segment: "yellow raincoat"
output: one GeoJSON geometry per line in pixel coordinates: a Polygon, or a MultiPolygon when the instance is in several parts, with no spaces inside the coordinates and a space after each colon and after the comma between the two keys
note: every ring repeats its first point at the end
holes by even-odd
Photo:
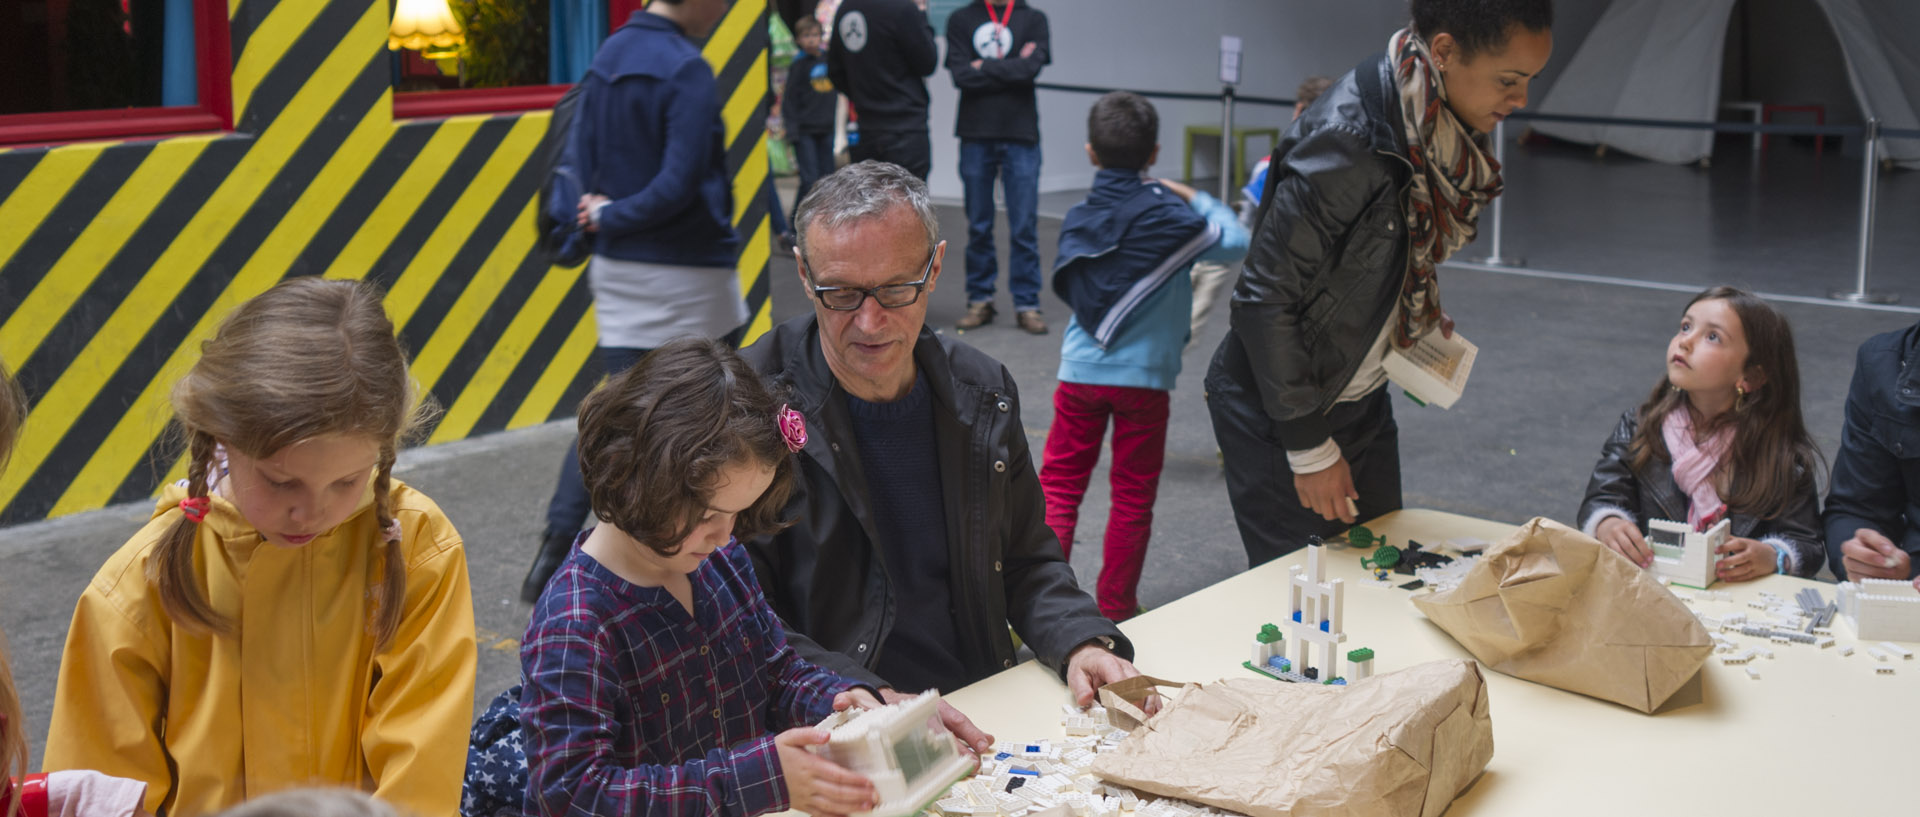
{"type": "Polygon", "coordinates": [[[372,595],[385,575],[370,489],[359,510],[331,532],[291,549],[264,543],[231,503],[214,496],[196,541],[194,570],[212,607],[233,621],[233,636],[206,636],[173,626],[144,572],[159,539],[178,518],[185,488],[169,486],[149,523],[104,565],[78,601],[64,651],[44,762],[45,770],[88,769],[147,782],[146,809],[173,817],[199,817],[276,790],[305,785],[340,785],[364,790],[423,817],[455,814],[458,808],[474,692],[476,655],[472,600],[462,539],[432,500],[395,480],[391,507],[402,528],[407,577],[403,621],[389,646],[378,650],[371,629],[372,595]]]}

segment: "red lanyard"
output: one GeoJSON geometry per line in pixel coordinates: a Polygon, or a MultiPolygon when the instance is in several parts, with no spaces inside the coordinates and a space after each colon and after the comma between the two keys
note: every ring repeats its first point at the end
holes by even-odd
{"type": "Polygon", "coordinates": [[[988,12],[991,21],[1001,28],[1004,29],[1008,28],[1016,0],[1008,0],[1006,7],[1006,14],[1004,19],[994,14],[993,3],[989,0],[984,0],[984,4],[988,12]]]}

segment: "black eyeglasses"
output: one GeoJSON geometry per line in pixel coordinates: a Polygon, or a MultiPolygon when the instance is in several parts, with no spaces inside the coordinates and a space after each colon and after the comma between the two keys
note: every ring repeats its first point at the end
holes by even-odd
{"type": "MultiPolygon", "coordinates": [[[[837,311],[854,311],[860,308],[867,297],[872,296],[883,308],[902,308],[916,302],[930,279],[931,267],[936,253],[930,252],[920,279],[912,282],[867,288],[832,286],[812,286],[812,293],[826,308],[837,311]]],[[[809,280],[812,281],[810,264],[807,264],[809,280]]]]}

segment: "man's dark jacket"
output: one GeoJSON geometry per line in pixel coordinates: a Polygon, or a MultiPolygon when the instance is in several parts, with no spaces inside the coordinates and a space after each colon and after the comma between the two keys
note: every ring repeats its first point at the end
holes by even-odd
{"type": "Polygon", "coordinates": [[[593,253],[620,260],[684,266],[733,267],[740,243],[732,224],[732,188],[725,164],[724,130],[715,75],[698,48],[673,21],[640,10],[604,41],[580,84],[582,94],[573,128],[573,150],[580,181],[588,191],[608,196],[613,201],[601,211],[593,253]]]}
{"type": "Polygon", "coordinates": [[[1905,329],[1873,336],[1859,347],[1853,377],[1846,401],[1840,448],[1834,460],[1824,517],[1828,558],[1835,577],[1846,579],[1841,546],[1861,528],[1875,529],[1912,557],[1909,579],[1920,574],[1920,323],[1905,329]]]}
{"type": "MultiPolygon", "coordinates": [[[[1133,647],[1079,587],[1045,518],[1044,501],[1022,424],[1015,382],[1001,364],[971,347],[922,329],[913,356],[932,390],[941,481],[945,511],[954,618],[967,677],[950,679],[948,692],[1014,665],[1016,652],[1007,628],[1009,622],[1043,663],[1061,673],[1069,651],[1094,639],[1112,638],[1116,654],[1131,660],[1133,647]]],[[[781,324],[741,354],[807,418],[808,441],[797,457],[796,487],[786,513],[793,526],[749,543],[758,578],[770,603],[788,627],[789,641],[805,659],[876,687],[889,685],[872,671],[894,625],[897,605],[875,536],[874,518],[844,395],[824,358],[815,318],[809,314],[781,324]]]]}
{"type": "Polygon", "coordinates": [[[1342,77],[1292,124],[1272,155],[1268,181],[1246,260],[1232,297],[1230,329],[1214,357],[1205,380],[1210,399],[1257,402],[1275,424],[1276,433],[1288,450],[1312,450],[1331,436],[1325,414],[1351,380],[1391,314],[1406,272],[1405,192],[1411,176],[1391,64],[1382,53],[1342,77]]]}
{"type": "Polygon", "coordinates": [[[861,132],[909,132],[926,130],[930,97],[924,79],[938,68],[938,51],[933,31],[925,15],[911,0],[845,0],[836,11],[826,55],[831,82],[853,104],[861,132]],[[850,28],[858,28],[864,38],[855,49],[844,37],[850,28]],[[849,17],[859,17],[858,23],[849,22],[849,17]]]}

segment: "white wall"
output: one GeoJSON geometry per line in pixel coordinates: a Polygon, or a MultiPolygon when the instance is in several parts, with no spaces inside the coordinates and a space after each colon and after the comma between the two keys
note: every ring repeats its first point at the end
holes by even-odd
{"type": "MultiPolygon", "coordinates": [[[[1384,48],[1390,35],[1408,21],[1406,0],[1040,0],[1033,5],[1049,14],[1054,62],[1040,75],[1041,82],[1134,90],[1219,94],[1218,49],[1222,34],[1240,35],[1245,44],[1240,95],[1291,99],[1300,80],[1314,73],[1336,78],[1384,48]]],[[[1039,91],[1043,158],[1041,191],[1085,188],[1093,173],[1084,156],[1085,118],[1095,94],[1039,91]]],[[[953,136],[957,93],[944,67],[930,77],[933,168],[929,184],[935,197],[959,199],[958,139],[953,136]]],[[[1155,99],[1161,118],[1161,159],[1154,172],[1175,177],[1181,172],[1184,128],[1190,124],[1220,124],[1219,103],[1155,99]]],[[[1544,91],[1555,65],[1563,65],[1604,7],[1607,0],[1557,0],[1556,51],[1539,91],[1544,91]]],[[[1291,109],[1242,103],[1236,107],[1236,126],[1286,127],[1291,109]]],[[[1208,146],[1195,170],[1210,165],[1215,149],[1208,146]]],[[[1251,150],[1265,152],[1257,139],[1251,150]]]]}

